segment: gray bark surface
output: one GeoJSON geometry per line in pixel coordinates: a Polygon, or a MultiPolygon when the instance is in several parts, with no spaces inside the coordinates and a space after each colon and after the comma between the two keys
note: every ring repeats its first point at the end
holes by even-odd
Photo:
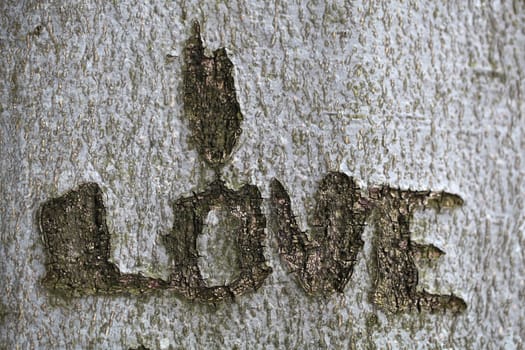
{"type": "MultiPolygon", "coordinates": [[[[66,348],[125,349],[142,345],[154,349],[183,348],[304,348],[520,349],[525,337],[524,293],[525,199],[525,4],[521,1],[483,2],[384,1],[370,2],[254,2],[230,1],[132,2],[75,0],[65,3],[57,1],[3,1],[0,5],[0,199],[0,348],[66,348]],[[267,228],[264,254],[273,271],[256,292],[210,306],[166,292],[152,296],[90,296],[67,300],[51,295],[41,282],[45,274],[43,246],[36,217],[42,203],[86,182],[97,182],[102,189],[111,239],[112,261],[122,273],[140,273],[153,278],[167,278],[168,255],[159,241],[173,226],[172,202],[205,188],[215,176],[190,143],[189,125],[182,117],[182,51],[194,20],[198,20],[207,54],[223,46],[234,65],[237,98],[244,118],[240,138],[221,176],[229,188],[238,189],[244,184],[256,185],[265,199],[264,214],[269,215],[270,182],[276,177],[288,191],[298,226],[307,231],[315,205],[314,196],[320,180],[330,171],[339,171],[353,177],[362,189],[385,184],[401,189],[444,191],[460,195],[464,202],[461,209],[417,212],[412,229],[414,242],[434,245],[447,254],[429,266],[420,266],[419,287],[431,293],[458,295],[468,306],[462,314],[415,312],[392,314],[370,304],[373,228],[367,226],[352,277],[343,292],[323,297],[308,296],[280,260],[275,231],[267,228]]],[[[213,265],[225,266],[223,257],[207,248],[227,242],[225,228],[211,221],[216,237],[208,233],[199,242],[207,276],[212,280],[213,265]]]]}

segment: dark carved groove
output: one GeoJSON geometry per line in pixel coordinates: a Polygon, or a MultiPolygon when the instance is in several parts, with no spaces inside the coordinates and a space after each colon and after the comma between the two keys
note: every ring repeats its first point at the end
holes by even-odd
{"type": "Polygon", "coordinates": [[[405,191],[385,186],[370,191],[375,203],[375,212],[374,216],[375,230],[372,253],[374,278],[373,289],[370,294],[372,302],[385,310],[393,312],[401,312],[411,310],[437,312],[445,309],[454,312],[462,312],[466,307],[465,301],[453,295],[446,295],[432,294],[418,288],[418,270],[414,259],[435,259],[444,254],[441,250],[431,245],[416,244],[410,240],[410,225],[415,211],[424,208],[434,208],[438,209],[462,205],[461,197],[445,192],[417,191],[405,191]]]}
{"type": "Polygon", "coordinates": [[[231,154],[241,133],[241,124],[243,117],[237,100],[233,76],[233,65],[228,57],[225,49],[221,48],[215,51],[212,57],[205,56],[199,25],[195,22],[192,35],[186,44],[184,55],[185,67],[183,73],[183,85],[184,113],[189,122],[192,133],[192,142],[199,154],[212,168],[217,169],[224,165],[231,154]]]}
{"type": "Polygon", "coordinates": [[[311,225],[310,238],[298,228],[294,215],[291,209],[290,200],[288,195],[278,180],[272,180],[271,187],[272,214],[276,229],[280,252],[283,259],[289,267],[297,276],[299,281],[307,293],[315,295],[324,295],[343,291],[352,274],[357,255],[363,244],[361,237],[369,211],[367,204],[361,197],[359,188],[351,178],[341,173],[329,173],[321,182],[316,196],[317,200],[317,205],[311,225]]]}
{"type": "Polygon", "coordinates": [[[262,245],[265,235],[266,220],[261,211],[262,198],[256,186],[245,185],[238,191],[227,189],[221,181],[217,180],[209,185],[206,191],[196,194],[192,197],[179,199],[173,206],[175,219],[172,232],[163,238],[164,243],[172,261],[172,273],[169,286],[189,298],[207,302],[214,302],[238,296],[250,291],[257,290],[272,270],[266,263],[262,245]],[[200,272],[198,265],[197,237],[202,233],[204,221],[209,211],[215,208],[224,209],[237,218],[241,226],[231,233],[235,238],[239,255],[239,263],[240,273],[234,281],[228,285],[222,286],[207,286],[200,272]]]}
{"type": "Polygon", "coordinates": [[[103,203],[101,188],[95,183],[85,183],[61,196],[45,202],[40,209],[39,224],[44,243],[46,255],[46,269],[47,273],[43,280],[44,285],[51,290],[65,296],[77,296],[104,293],[144,293],[168,286],[164,281],[137,275],[121,274],[116,266],[110,262],[110,238],[106,224],[106,213],[103,203]]]}

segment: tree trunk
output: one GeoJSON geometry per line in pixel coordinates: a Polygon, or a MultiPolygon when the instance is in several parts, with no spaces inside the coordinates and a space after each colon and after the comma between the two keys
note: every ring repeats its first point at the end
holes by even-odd
{"type": "MultiPolygon", "coordinates": [[[[523,2],[444,4],[433,2],[342,2],[325,6],[320,0],[298,5],[285,2],[155,2],[11,1],[0,4],[1,89],[0,106],[0,277],[0,348],[139,348],[331,348],[521,348],[525,333],[523,283],[525,140],[525,6],[523,2]],[[59,294],[43,278],[49,275],[51,250],[81,221],[69,216],[55,226],[42,226],[45,205],[87,182],[99,185],[103,204],[105,239],[112,272],[105,293],[100,293],[95,258],[70,260],[69,275],[75,277],[75,263],[94,264],[82,284],[93,292],[59,294]],[[226,99],[237,116],[221,141],[195,135],[196,120],[188,117],[186,50],[194,22],[199,22],[204,49],[202,75],[220,71],[231,60],[235,90],[203,102],[192,110],[226,99]],[[183,207],[199,211],[202,229],[190,246],[196,249],[194,268],[198,269],[206,286],[235,284],[236,271],[255,259],[266,260],[251,291],[220,290],[220,298],[211,287],[196,298],[193,289],[171,288],[177,243],[165,244],[183,207]],[[255,225],[261,231],[262,256],[254,245],[238,252],[231,228],[245,227],[228,208],[241,207],[248,191],[257,207],[249,210],[264,218],[255,225]],[[357,225],[356,212],[363,225],[352,244],[324,249],[323,227],[330,226],[335,235],[347,223],[357,225]],[[412,253],[441,256],[421,264],[411,257],[383,266],[378,260],[382,250],[412,248],[412,253]],[[412,206],[403,201],[407,193],[432,197],[445,192],[454,205],[412,206]],[[324,187],[328,174],[353,190],[351,199],[324,187]],[[411,283],[395,279],[391,269],[411,269],[411,283]],[[326,261],[347,254],[351,269],[326,261]],[[122,282],[160,289],[154,293],[132,290],[122,282]],[[47,230],[61,230],[60,241],[45,240],[47,230]],[[346,272],[335,285],[331,283],[333,269],[346,272]],[[208,149],[227,143],[215,159],[208,149]],[[399,213],[399,222],[388,227],[393,212],[399,213]],[[348,220],[336,210],[355,210],[348,220]],[[450,312],[448,297],[461,306],[450,312]],[[211,183],[218,189],[207,203],[211,183]],[[114,294],[112,278],[120,284],[114,294]]],[[[228,76],[211,87],[219,90],[230,83],[228,76]]],[[[195,91],[212,91],[195,83],[195,91]]],[[[86,254],[87,248],[72,253],[86,254]]]]}

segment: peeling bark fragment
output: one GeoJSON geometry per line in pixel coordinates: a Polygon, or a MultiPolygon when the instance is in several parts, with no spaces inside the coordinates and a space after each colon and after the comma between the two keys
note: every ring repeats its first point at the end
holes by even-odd
{"type": "Polygon", "coordinates": [[[291,270],[296,274],[301,285],[308,294],[317,295],[324,295],[343,291],[352,274],[357,255],[363,244],[361,237],[370,208],[367,201],[361,197],[359,188],[354,181],[343,173],[330,173],[321,180],[316,196],[317,204],[311,223],[310,240],[307,234],[299,229],[292,211],[288,194],[278,180],[273,180],[271,184],[272,217],[275,223],[280,252],[283,259],[291,270]]]}
{"type": "Polygon", "coordinates": [[[199,25],[194,23],[193,34],[187,42],[184,52],[183,90],[184,112],[192,131],[192,142],[196,147],[200,155],[212,168],[216,169],[224,165],[231,153],[241,133],[240,125],[243,119],[237,100],[233,76],[233,66],[224,48],[215,50],[212,57],[205,56],[199,25]]]}
{"type": "Polygon", "coordinates": [[[446,309],[456,312],[462,312],[466,307],[465,301],[453,295],[440,295],[418,290],[418,272],[414,259],[421,258],[432,259],[438,257],[444,253],[434,246],[417,244],[410,240],[410,225],[415,210],[427,207],[440,208],[457,206],[462,204],[461,198],[455,195],[444,192],[416,191],[404,191],[387,187],[371,190],[371,196],[376,201],[374,218],[376,227],[373,245],[374,285],[371,294],[372,302],[383,309],[394,313],[413,310],[420,311],[424,309],[433,312],[446,309]]]}
{"type": "Polygon", "coordinates": [[[110,238],[106,224],[106,214],[100,188],[96,183],[85,183],[63,195],[44,203],[39,214],[39,224],[46,250],[46,269],[47,273],[43,280],[43,285],[55,292],[68,296],[77,296],[104,293],[141,293],[162,288],[166,282],[138,275],[121,274],[116,266],[109,261],[110,253],[110,238]]]}
{"type": "Polygon", "coordinates": [[[179,199],[174,205],[174,223],[172,232],[168,235],[163,237],[163,242],[170,257],[173,271],[170,277],[170,288],[182,294],[190,299],[206,302],[215,302],[241,295],[249,291],[257,290],[272,270],[266,263],[263,251],[264,232],[266,224],[266,220],[260,209],[262,199],[257,186],[246,185],[236,192],[225,187],[222,181],[216,180],[203,192],[188,198],[179,199]],[[239,274],[232,283],[222,286],[208,286],[202,276],[198,265],[197,236],[203,232],[203,226],[208,213],[213,209],[220,209],[229,211],[241,225],[234,233],[239,251],[239,274]]]}

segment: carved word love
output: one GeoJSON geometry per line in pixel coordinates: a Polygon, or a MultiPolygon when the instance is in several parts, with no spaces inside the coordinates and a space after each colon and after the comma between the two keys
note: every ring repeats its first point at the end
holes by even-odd
{"type": "MultiPolygon", "coordinates": [[[[211,57],[205,56],[198,23],[184,50],[183,90],[184,114],[192,131],[191,142],[195,145],[202,160],[216,172],[216,178],[204,191],[176,201],[173,207],[174,218],[173,229],[161,239],[170,258],[170,274],[167,280],[146,277],[139,274],[122,274],[110,260],[110,238],[106,223],[106,214],[100,187],[94,183],[85,183],[57,198],[49,200],[42,205],[38,217],[45,248],[47,273],[43,281],[45,286],[53,291],[70,296],[123,293],[141,294],[161,290],[171,291],[192,300],[212,303],[237,297],[260,288],[271,271],[263,254],[267,219],[261,209],[263,201],[258,187],[247,184],[238,190],[228,189],[221,179],[221,169],[228,160],[241,132],[242,115],[237,101],[232,73],[233,66],[224,49],[218,49],[211,57]],[[234,280],[226,285],[208,285],[202,275],[198,263],[197,241],[210,211],[217,209],[226,212],[236,223],[229,233],[235,238],[239,271],[234,280]]],[[[269,221],[276,236],[282,260],[307,294],[325,296],[337,292],[342,293],[351,279],[358,253],[363,248],[362,234],[366,225],[374,225],[374,238],[372,244],[373,287],[370,294],[372,303],[389,312],[416,310],[436,311],[448,309],[457,312],[466,309],[466,303],[457,296],[433,294],[418,289],[418,272],[415,261],[435,259],[444,253],[433,245],[420,245],[410,240],[410,225],[417,210],[428,208],[440,209],[460,206],[464,203],[459,196],[444,192],[401,190],[385,186],[361,190],[353,179],[342,173],[331,172],[320,181],[316,195],[316,205],[308,234],[297,226],[286,188],[275,178],[271,183],[270,212],[269,221]]]]}

